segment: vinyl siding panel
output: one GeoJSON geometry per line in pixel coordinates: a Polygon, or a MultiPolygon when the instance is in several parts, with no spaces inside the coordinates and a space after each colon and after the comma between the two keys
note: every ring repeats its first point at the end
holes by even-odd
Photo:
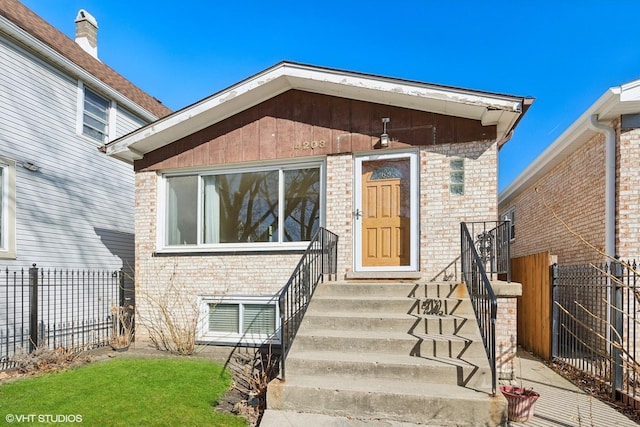
{"type": "MultiPolygon", "coordinates": [[[[0,260],[0,267],[27,267],[34,263],[42,267],[98,268],[111,270],[133,265],[133,232],[134,180],[131,166],[111,158],[98,151],[96,142],[76,133],[78,81],[64,75],[36,57],[0,37],[0,155],[16,160],[16,238],[17,260],[0,260]],[[27,160],[41,168],[36,172],[32,172],[20,166],[27,160]]],[[[121,108],[116,108],[116,135],[120,136],[132,131],[144,123],[141,119],[121,108]]]]}
{"type": "Polygon", "coordinates": [[[143,126],[146,122],[129,111],[119,106],[118,106],[117,110],[116,129],[116,134],[114,139],[119,138],[143,126]]]}

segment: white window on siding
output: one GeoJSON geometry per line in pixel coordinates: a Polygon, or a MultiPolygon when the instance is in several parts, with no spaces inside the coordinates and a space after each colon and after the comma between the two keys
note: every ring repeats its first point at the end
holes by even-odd
{"type": "Polygon", "coordinates": [[[507,212],[503,215],[504,221],[509,220],[510,222],[510,236],[511,240],[515,240],[515,208],[513,207],[506,211],[507,212]]]}
{"type": "Polygon", "coordinates": [[[200,328],[200,340],[208,342],[214,342],[235,344],[239,343],[252,344],[261,344],[268,341],[279,342],[279,315],[277,303],[277,297],[270,296],[262,297],[253,297],[225,296],[223,297],[201,297],[201,307],[204,312],[203,324],[200,328]]]}
{"type": "Polygon", "coordinates": [[[84,92],[82,127],[82,133],[87,136],[99,142],[104,143],[108,141],[109,131],[109,123],[110,101],[106,99],[85,87],[84,92]]]}
{"type": "Polygon", "coordinates": [[[457,195],[464,195],[464,159],[459,158],[455,158],[450,160],[450,194],[457,195]]]}
{"type": "Polygon", "coordinates": [[[0,259],[15,259],[16,255],[15,220],[15,161],[0,157],[0,259]]]}
{"type": "Polygon", "coordinates": [[[165,177],[165,206],[163,246],[170,249],[196,250],[201,249],[255,249],[261,247],[266,249],[284,245],[310,241],[321,225],[321,217],[323,210],[321,192],[322,163],[304,164],[213,172],[206,172],[165,177]]]}

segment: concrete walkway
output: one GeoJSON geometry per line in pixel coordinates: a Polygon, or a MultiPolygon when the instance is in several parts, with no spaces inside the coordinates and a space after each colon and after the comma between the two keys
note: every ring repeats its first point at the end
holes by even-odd
{"type": "MultiPolygon", "coordinates": [[[[535,404],[534,418],[524,423],[509,422],[509,427],[606,427],[610,426],[635,427],[639,425],[616,410],[608,404],[589,395],[578,388],[547,366],[540,360],[528,353],[522,351],[518,353],[519,359],[515,367],[518,378],[514,385],[520,385],[521,380],[523,387],[530,388],[539,393],[540,397],[535,404]]],[[[412,427],[417,425],[381,420],[360,420],[314,414],[299,414],[294,412],[274,411],[266,411],[262,426],[295,427],[301,426],[344,427],[412,427]]],[[[469,425],[473,425],[473,421],[469,420],[469,425]]],[[[437,427],[430,423],[430,427],[437,427]]]]}
{"type": "Polygon", "coordinates": [[[551,369],[538,359],[527,352],[519,351],[519,359],[516,363],[515,369],[518,379],[514,385],[520,385],[520,377],[524,388],[530,388],[539,393],[540,397],[535,404],[534,418],[524,423],[511,422],[509,426],[538,427],[589,427],[612,426],[636,427],[639,425],[616,410],[608,404],[597,399],[584,392],[551,369]]]}

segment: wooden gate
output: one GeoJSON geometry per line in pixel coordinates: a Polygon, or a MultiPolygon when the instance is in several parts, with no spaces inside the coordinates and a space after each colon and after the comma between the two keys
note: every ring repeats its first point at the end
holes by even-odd
{"type": "Polygon", "coordinates": [[[548,252],[535,254],[511,259],[511,280],[522,284],[522,296],[517,299],[517,324],[518,344],[527,350],[549,361],[552,356],[551,347],[552,325],[552,291],[551,270],[555,257],[548,252]]]}

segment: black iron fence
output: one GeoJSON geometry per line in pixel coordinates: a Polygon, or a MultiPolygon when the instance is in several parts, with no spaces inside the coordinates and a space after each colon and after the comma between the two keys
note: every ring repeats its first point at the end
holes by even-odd
{"type": "Polygon", "coordinates": [[[640,400],[639,353],[640,345],[637,341],[638,315],[640,308],[640,290],[638,280],[638,267],[635,261],[627,262],[614,261],[597,265],[563,266],[553,266],[553,328],[552,351],[554,360],[562,362],[587,375],[610,393],[615,400],[639,406],[640,400]]]}
{"type": "Polygon", "coordinates": [[[492,394],[496,395],[497,384],[496,361],[496,336],[495,331],[497,315],[497,299],[493,291],[485,266],[495,265],[496,259],[485,258],[482,254],[492,258],[493,251],[480,251],[477,247],[489,248],[483,239],[487,236],[485,227],[479,227],[484,231],[478,232],[477,228],[473,228],[473,235],[466,223],[461,223],[461,256],[462,278],[466,285],[479,327],[490,366],[492,377],[492,394]],[[481,242],[477,241],[480,236],[481,242]]]}
{"type": "Polygon", "coordinates": [[[289,350],[302,321],[305,312],[318,283],[324,280],[325,275],[330,280],[337,275],[337,250],[338,236],[324,228],[320,228],[305,251],[290,278],[279,294],[279,302],[281,333],[281,353],[280,370],[282,379],[285,379],[285,362],[289,350]]]}
{"type": "Polygon", "coordinates": [[[81,350],[107,345],[113,332],[112,316],[117,307],[132,304],[133,288],[127,279],[128,275],[121,271],[42,269],[34,265],[27,269],[11,270],[7,268],[3,270],[0,279],[0,370],[13,368],[12,356],[19,352],[32,352],[35,348],[43,346],[53,349],[60,347],[73,350],[81,350]]]}

